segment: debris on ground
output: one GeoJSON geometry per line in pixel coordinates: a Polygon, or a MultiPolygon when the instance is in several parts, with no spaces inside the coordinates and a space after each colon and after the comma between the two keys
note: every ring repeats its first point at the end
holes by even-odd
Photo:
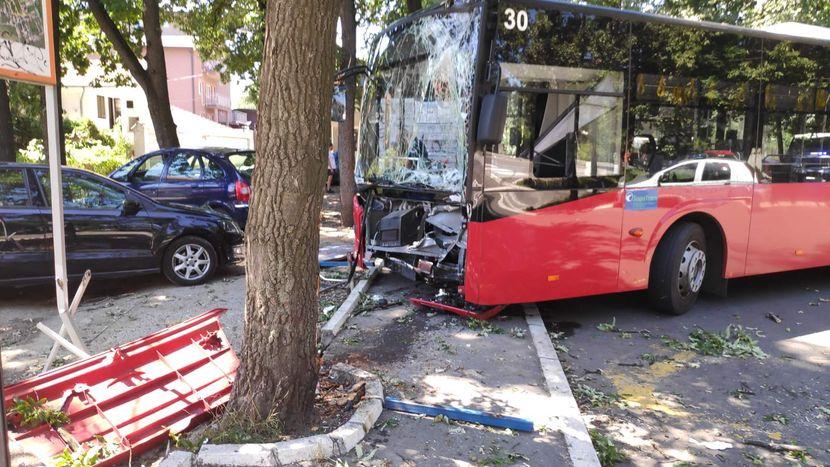
{"type": "Polygon", "coordinates": [[[721,451],[733,448],[735,446],[731,443],[722,441],[699,441],[691,437],[689,440],[691,444],[701,446],[712,450],[721,451]]]}
{"type": "Polygon", "coordinates": [[[626,458],[624,454],[620,452],[612,440],[597,429],[591,429],[589,432],[590,437],[596,451],[600,464],[604,467],[613,466],[625,460],[626,458]]]}
{"type": "Polygon", "coordinates": [[[711,332],[698,327],[689,334],[688,342],[682,342],[667,336],[662,336],[663,344],[674,350],[692,350],[704,356],[727,357],[736,357],[740,358],[753,357],[759,359],[765,359],[769,356],[759,347],[757,341],[750,336],[746,329],[739,325],[729,324],[723,332],[711,332]]]}
{"type": "Polygon", "coordinates": [[[385,397],[384,406],[387,410],[391,410],[434,417],[434,421],[450,424],[450,420],[456,420],[488,426],[528,432],[534,432],[533,422],[523,418],[495,415],[471,409],[443,406],[437,406],[404,401],[391,397],[385,397]]]}
{"type": "Polygon", "coordinates": [[[766,313],[766,317],[777,324],[781,324],[782,323],[782,319],[777,315],[771,312],[766,313]]]}

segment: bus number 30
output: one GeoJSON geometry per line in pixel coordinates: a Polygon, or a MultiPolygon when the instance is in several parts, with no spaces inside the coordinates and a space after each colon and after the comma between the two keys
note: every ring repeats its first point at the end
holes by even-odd
{"type": "Polygon", "coordinates": [[[526,10],[519,10],[518,12],[511,8],[507,8],[505,11],[506,20],[504,23],[504,27],[508,30],[518,29],[520,31],[526,31],[529,23],[528,14],[526,10]]]}

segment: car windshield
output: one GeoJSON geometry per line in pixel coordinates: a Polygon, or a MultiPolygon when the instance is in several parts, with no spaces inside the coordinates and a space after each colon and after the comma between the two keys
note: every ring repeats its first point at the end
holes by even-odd
{"type": "Polygon", "coordinates": [[[244,151],[246,152],[230,153],[225,156],[237,170],[240,173],[245,177],[249,179],[251,178],[255,167],[255,152],[251,151],[244,151]]]}
{"type": "Polygon", "coordinates": [[[370,61],[371,72],[364,97],[360,149],[356,165],[356,178],[359,183],[414,187],[461,193],[463,185],[468,151],[467,130],[471,110],[480,12],[476,9],[441,11],[418,18],[381,36],[376,40],[370,61]]]}

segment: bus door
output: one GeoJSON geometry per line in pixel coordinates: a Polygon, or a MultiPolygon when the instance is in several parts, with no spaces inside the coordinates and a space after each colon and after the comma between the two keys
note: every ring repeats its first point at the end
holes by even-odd
{"type": "MultiPolygon", "coordinates": [[[[775,154],[759,157],[759,182],[754,189],[751,232],[747,274],[761,274],[771,272],[830,265],[830,169],[824,159],[830,159],[830,134],[812,133],[796,133],[784,154],[775,154]]],[[[776,115],[769,118],[775,122],[776,115]]]]}
{"type": "MultiPolygon", "coordinates": [[[[526,92],[516,90],[508,94],[507,123],[502,142],[483,151],[484,166],[483,195],[470,229],[471,237],[481,238],[479,252],[469,252],[468,262],[474,270],[477,282],[476,303],[484,304],[532,302],[613,292],[617,282],[622,205],[621,191],[618,187],[621,152],[622,97],[604,95],[526,92]]],[[[585,74],[596,74],[599,86],[621,87],[622,78],[618,73],[595,70],[580,70],[585,74]]],[[[508,70],[513,76],[529,70],[518,65],[508,70]]]]}
{"type": "Polygon", "coordinates": [[[821,266],[830,264],[830,193],[830,183],[758,183],[754,190],[747,271],[748,275],[821,266]]]}

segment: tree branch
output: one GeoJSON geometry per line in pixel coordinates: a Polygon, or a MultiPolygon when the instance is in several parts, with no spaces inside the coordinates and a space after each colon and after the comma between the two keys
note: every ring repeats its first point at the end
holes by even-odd
{"type": "Polygon", "coordinates": [[[160,16],[158,0],[145,0],[143,13],[144,33],[147,44],[145,58],[147,62],[147,71],[150,79],[157,78],[163,79],[166,86],[166,67],[161,34],[160,16]]]}
{"type": "Polygon", "coordinates": [[[148,74],[131,48],[102,4],[100,0],[86,0],[98,24],[115,49],[124,65],[130,72],[138,83],[145,91],[153,88],[150,84],[148,74]]]}

